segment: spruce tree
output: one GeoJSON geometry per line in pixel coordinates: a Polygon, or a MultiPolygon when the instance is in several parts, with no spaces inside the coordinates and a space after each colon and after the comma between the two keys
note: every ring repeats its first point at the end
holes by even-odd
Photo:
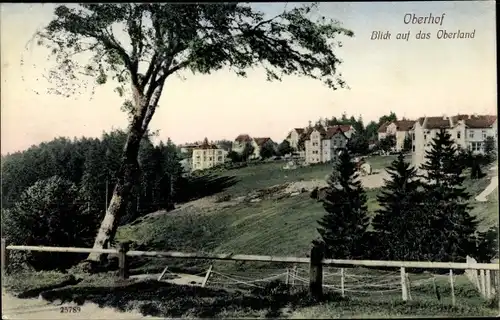
{"type": "Polygon", "coordinates": [[[377,199],[381,207],[372,221],[372,225],[380,247],[377,251],[380,255],[379,259],[396,260],[411,260],[416,261],[420,260],[422,255],[421,248],[419,241],[423,232],[425,232],[425,227],[422,223],[421,210],[422,194],[420,188],[420,182],[417,175],[417,170],[405,162],[403,152],[396,158],[387,169],[390,179],[387,180],[379,195],[377,195],[377,199]]]}
{"type": "Polygon", "coordinates": [[[342,259],[351,259],[362,258],[366,253],[365,249],[366,233],[369,223],[369,219],[367,209],[367,197],[359,179],[359,175],[348,151],[344,151],[339,157],[334,166],[333,172],[329,178],[325,196],[322,202],[326,213],[323,218],[318,221],[319,226],[318,231],[321,237],[320,241],[317,240],[312,243],[318,245],[324,245],[326,257],[342,259]]]}
{"type": "Polygon", "coordinates": [[[426,152],[426,161],[421,167],[424,172],[424,184],[426,204],[425,209],[430,229],[424,237],[429,253],[428,259],[436,261],[465,261],[467,255],[476,256],[476,230],[478,222],[470,213],[469,201],[471,196],[462,185],[465,179],[463,174],[464,166],[460,164],[456,148],[450,134],[441,129],[431,143],[431,149],[426,152]]]}

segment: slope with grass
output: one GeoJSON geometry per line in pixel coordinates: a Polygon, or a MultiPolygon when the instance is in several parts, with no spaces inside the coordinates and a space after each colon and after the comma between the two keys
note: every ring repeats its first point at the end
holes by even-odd
{"type": "MultiPolygon", "coordinates": [[[[332,169],[332,165],[323,163],[299,168],[292,170],[284,170],[283,167],[287,162],[281,161],[269,162],[271,163],[253,164],[243,168],[223,171],[222,176],[235,177],[237,182],[226,190],[227,193],[237,196],[244,195],[257,189],[267,188],[271,186],[291,182],[315,180],[325,180],[325,177],[331,173],[332,169]]],[[[365,160],[372,166],[373,171],[380,171],[387,167],[397,156],[375,156],[369,157],[365,160]]]]}

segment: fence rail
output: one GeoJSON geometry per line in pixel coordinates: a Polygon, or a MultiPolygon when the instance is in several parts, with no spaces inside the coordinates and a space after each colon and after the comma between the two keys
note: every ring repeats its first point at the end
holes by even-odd
{"type": "MultiPolygon", "coordinates": [[[[500,271],[500,265],[493,263],[473,263],[436,262],[416,261],[396,261],[374,260],[354,260],[332,259],[322,259],[320,264],[331,266],[348,266],[379,267],[437,269],[477,270],[481,270],[500,271]]],[[[304,264],[310,264],[310,258],[289,257],[281,256],[250,255],[240,254],[218,254],[196,253],[189,253],[173,251],[138,251],[132,250],[126,252],[126,256],[137,256],[163,258],[198,259],[217,260],[247,261],[258,262],[274,262],[304,264]]],[[[74,253],[92,253],[115,254],[119,253],[119,249],[104,249],[65,247],[37,246],[30,246],[8,245],[5,249],[15,251],[61,252],[74,253]]]]}
{"type": "MultiPolygon", "coordinates": [[[[128,250],[128,243],[120,243],[117,248],[107,249],[64,247],[32,246],[6,245],[5,239],[2,239],[1,248],[2,276],[4,275],[8,261],[8,251],[27,251],[50,252],[81,253],[92,253],[115,254],[119,259],[119,277],[128,279],[128,257],[144,257],[190,259],[222,260],[239,261],[266,262],[277,262],[309,265],[309,287],[312,296],[317,297],[322,296],[323,282],[323,266],[328,266],[344,268],[349,267],[380,267],[399,268],[402,299],[406,301],[408,297],[408,289],[406,268],[437,269],[448,269],[453,298],[454,296],[453,270],[473,270],[485,273],[489,276],[491,271],[496,271],[496,277],[500,277],[500,265],[493,263],[464,263],[442,262],[400,261],[362,260],[324,259],[322,251],[318,248],[313,248],[309,258],[237,254],[222,254],[190,253],[171,251],[144,251],[128,250]]],[[[486,297],[490,298],[494,291],[500,292],[500,279],[497,279],[495,289],[488,283],[481,283],[486,297]]],[[[209,278],[210,270],[205,277],[209,278]]],[[[298,277],[294,273],[293,278],[298,277]]],[[[454,304],[456,299],[452,299],[454,304]]]]}

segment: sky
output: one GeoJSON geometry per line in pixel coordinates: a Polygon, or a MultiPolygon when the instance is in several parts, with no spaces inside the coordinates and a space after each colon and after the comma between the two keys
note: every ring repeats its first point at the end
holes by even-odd
{"type": "MultiPolygon", "coordinates": [[[[255,137],[269,137],[278,142],[284,139],[292,128],[305,126],[321,117],[341,116],[345,111],[348,115],[361,116],[366,123],[394,110],[399,117],[414,119],[423,116],[463,113],[496,114],[496,37],[494,1],[431,2],[320,3],[321,14],[340,21],[344,27],[354,31],[354,37],[342,39],[343,47],[336,52],[343,61],[340,70],[350,89],[331,90],[319,81],[298,77],[287,77],[281,82],[267,82],[264,72],[259,68],[252,70],[246,78],[240,78],[226,70],[207,75],[194,75],[186,72],[168,79],[156,113],[150,125],[150,129],[159,131],[158,139],[165,140],[169,137],[176,143],[198,141],[206,137],[210,140],[233,139],[244,132],[255,137]],[[404,24],[406,14],[443,16],[442,25],[423,24],[419,25],[404,24]],[[474,39],[436,39],[438,30],[471,32],[475,30],[474,39]],[[373,30],[392,33],[390,40],[370,40],[373,30]],[[431,33],[431,39],[414,39],[419,30],[431,33]],[[395,39],[397,34],[410,31],[409,41],[395,39]]],[[[28,44],[35,32],[48,24],[53,16],[55,4],[1,4],[0,22],[1,56],[1,154],[15,152],[57,137],[98,137],[105,131],[127,127],[127,116],[119,109],[123,101],[113,90],[113,86],[107,85],[69,97],[45,94],[48,85],[42,80],[46,69],[53,64],[41,48],[28,44]]],[[[255,8],[271,16],[299,3],[254,3],[255,8]]]]}

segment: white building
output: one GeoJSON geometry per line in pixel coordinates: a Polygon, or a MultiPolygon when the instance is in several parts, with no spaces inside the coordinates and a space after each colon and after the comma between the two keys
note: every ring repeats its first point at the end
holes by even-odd
{"type": "Polygon", "coordinates": [[[291,148],[295,149],[293,150],[298,150],[298,144],[300,137],[304,134],[306,130],[303,128],[294,128],[289,134],[285,140],[289,142],[291,148]]]}
{"type": "Polygon", "coordinates": [[[397,121],[387,122],[381,125],[378,131],[378,141],[383,139],[390,135],[394,135],[396,142],[395,151],[399,151],[403,150],[404,144],[405,139],[410,136],[410,129],[414,126],[416,121],[412,120],[399,120],[397,121]]]}
{"type": "Polygon", "coordinates": [[[198,170],[202,170],[210,168],[221,164],[225,162],[226,160],[227,151],[220,148],[213,144],[209,144],[206,138],[203,143],[193,149],[192,159],[191,163],[193,171],[198,170]]]}
{"type": "Polygon", "coordinates": [[[309,129],[306,133],[305,148],[305,159],[306,163],[312,163],[329,162],[334,160],[339,150],[345,148],[348,140],[346,133],[350,131],[351,127],[349,126],[334,126],[327,129],[321,126],[309,129]]]}
{"type": "Polygon", "coordinates": [[[422,117],[417,120],[410,132],[412,139],[412,161],[414,166],[418,167],[425,162],[425,153],[431,148],[430,143],[441,129],[445,129],[453,138],[457,147],[471,150],[475,153],[482,153],[484,150],[484,146],[487,136],[493,137],[497,142],[498,136],[497,115],[457,115],[450,117],[446,116],[436,117],[422,117]]]}

